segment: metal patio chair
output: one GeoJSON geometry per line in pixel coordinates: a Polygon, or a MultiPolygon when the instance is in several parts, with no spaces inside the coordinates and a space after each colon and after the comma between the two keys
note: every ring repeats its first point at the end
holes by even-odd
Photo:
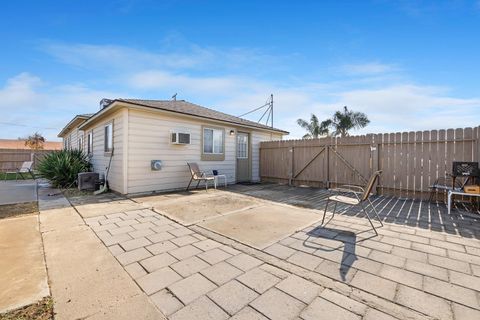
{"type": "Polygon", "coordinates": [[[366,209],[369,206],[371,206],[375,215],[380,223],[381,227],[383,224],[380,218],[376,209],[370,199],[372,189],[375,183],[376,183],[382,172],[381,170],[373,173],[365,187],[358,186],[354,185],[344,185],[337,188],[331,190],[331,191],[341,193],[349,193],[355,196],[353,197],[345,196],[340,194],[329,196],[326,203],[323,217],[322,222],[322,226],[324,223],[326,214],[329,202],[331,201],[335,202],[332,218],[334,217],[337,205],[339,203],[351,206],[355,206],[360,205],[362,210],[365,214],[374,231],[376,235],[379,235],[366,209]]]}
{"type": "Polygon", "coordinates": [[[33,161],[25,161],[20,168],[18,168],[14,171],[6,171],[4,174],[4,180],[6,180],[8,174],[15,174],[15,181],[19,180],[18,179],[18,175],[20,175],[21,176],[23,180],[25,180],[25,176],[22,174],[30,174],[33,179],[35,179],[34,173],[33,173],[32,169],[33,165],[33,161]]]}
{"type": "Polygon", "coordinates": [[[191,176],[191,178],[186,190],[188,191],[193,180],[198,181],[196,187],[197,189],[201,181],[205,181],[205,185],[207,192],[208,190],[208,181],[214,181],[215,177],[207,175],[206,173],[200,170],[198,164],[194,162],[188,163],[187,161],[187,164],[190,170],[191,176]]]}

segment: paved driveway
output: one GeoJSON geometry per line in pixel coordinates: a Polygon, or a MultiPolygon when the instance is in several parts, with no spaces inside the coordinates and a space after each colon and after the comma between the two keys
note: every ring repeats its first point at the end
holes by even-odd
{"type": "Polygon", "coordinates": [[[18,181],[8,180],[6,181],[0,181],[0,205],[21,203],[37,201],[37,183],[33,180],[20,180],[18,181]]]}

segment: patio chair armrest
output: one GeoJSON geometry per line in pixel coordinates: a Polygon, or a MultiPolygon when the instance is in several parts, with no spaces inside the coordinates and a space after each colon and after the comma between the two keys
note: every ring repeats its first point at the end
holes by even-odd
{"type": "Polygon", "coordinates": [[[364,192],[364,188],[360,186],[354,185],[342,185],[338,188],[349,189],[356,189],[360,191],[360,192],[364,192]]]}
{"type": "Polygon", "coordinates": [[[342,188],[340,187],[338,188],[330,189],[330,191],[335,192],[340,192],[349,193],[358,194],[363,193],[363,191],[359,192],[361,191],[357,191],[350,189],[346,188],[342,188]]]}

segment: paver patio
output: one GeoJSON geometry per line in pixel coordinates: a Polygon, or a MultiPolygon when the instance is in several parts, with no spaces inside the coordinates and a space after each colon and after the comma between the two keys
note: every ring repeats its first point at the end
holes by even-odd
{"type": "MultiPolygon", "coordinates": [[[[480,319],[480,221],[461,214],[447,216],[441,205],[379,197],[374,202],[377,208],[383,208],[381,217],[386,224],[375,238],[366,219],[354,211],[337,215],[323,228],[318,222],[286,237],[261,250],[204,228],[199,224],[184,226],[150,209],[142,209],[104,213],[100,209],[97,216],[92,216],[95,206],[91,204],[86,222],[135,281],[163,313],[171,319],[292,319],[394,319],[480,319]]],[[[259,185],[255,186],[235,186],[228,190],[274,201],[276,196],[286,203],[308,203],[319,208],[326,195],[323,190],[292,188],[284,186],[259,185]]],[[[135,198],[135,204],[142,206],[142,198],[135,198]]],[[[211,219],[226,219],[227,214],[211,219]]],[[[224,196],[230,192],[215,191],[224,196]]],[[[150,204],[156,197],[149,197],[150,204]]]]}

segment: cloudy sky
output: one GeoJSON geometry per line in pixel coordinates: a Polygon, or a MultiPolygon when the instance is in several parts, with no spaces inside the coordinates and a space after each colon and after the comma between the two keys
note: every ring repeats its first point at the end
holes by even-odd
{"type": "MultiPolygon", "coordinates": [[[[338,1],[151,1],[132,0],[64,2],[63,1],[2,1],[0,13],[0,138],[17,138],[39,130],[49,140],[55,140],[59,130],[76,114],[98,111],[101,98],[117,98],[169,99],[175,93],[183,99],[235,115],[239,115],[265,103],[272,92],[275,100],[275,126],[291,132],[291,137],[301,137],[304,131],[295,124],[297,118],[309,118],[312,112],[323,120],[345,105],[356,111],[366,112],[372,124],[357,133],[391,132],[473,126],[480,125],[480,1],[410,1],[406,0],[338,1]]],[[[261,113],[251,114],[250,120],[259,120],[261,113]]]]}

